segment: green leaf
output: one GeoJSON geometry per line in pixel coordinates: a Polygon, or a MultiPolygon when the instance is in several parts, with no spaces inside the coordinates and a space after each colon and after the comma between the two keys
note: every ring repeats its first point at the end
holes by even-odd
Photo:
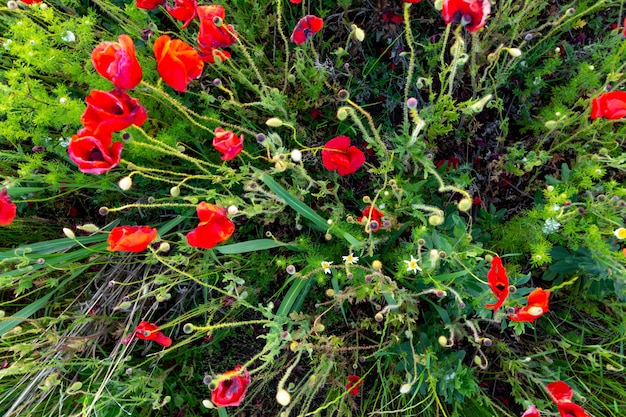
{"type": "Polygon", "coordinates": [[[296,250],[299,249],[297,246],[293,246],[285,243],[280,242],[270,239],[257,239],[244,242],[221,246],[216,248],[217,251],[223,254],[237,254],[257,251],[270,249],[278,247],[288,247],[291,249],[296,248],[296,250]]]}

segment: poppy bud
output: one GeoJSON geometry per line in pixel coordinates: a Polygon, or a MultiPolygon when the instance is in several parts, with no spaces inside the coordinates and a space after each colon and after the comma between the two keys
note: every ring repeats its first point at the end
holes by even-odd
{"type": "Polygon", "coordinates": [[[378,260],[376,260],[372,262],[372,268],[378,271],[380,271],[382,268],[382,262],[378,260]]]}
{"type": "Polygon", "coordinates": [[[174,197],[178,197],[180,194],[180,188],[177,186],[175,186],[170,188],[170,195],[174,197]]]}
{"type": "Polygon", "coordinates": [[[353,24],[351,25],[352,31],[352,37],[356,40],[360,42],[362,42],[363,41],[365,37],[365,33],[362,29],[357,26],[353,24]]]}
{"type": "Polygon", "coordinates": [[[67,238],[68,237],[70,239],[75,239],[76,237],[74,233],[71,229],[67,228],[63,228],[63,232],[67,238]]]}
{"type": "Polygon", "coordinates": [[[437,226],[441,225],[444,221],[443,217],[439,215],[430,215],[428,219],[428,223],[432,226],[437,226]]]}
{"type": "Polygon", "coordinates": [[[128,176],[123,178],[118,182],[119,188],[125,191],[130,189],[132,186],[132,178],[128,176]]]}
{"type": "Polygon", "coordinates": [[[457,205],[457,208],[460,210],[458,211],[466,212],[472,207],[472,203],[471,199],[467,198],[462,198],[457,205]]]}
{"type": "Polygon", "coordinates": [[[507,48],[507,52],[513,57],[519,57],[522,55],[522,51],[518,48],[507,48]]]}
{"type": "Polygon", "coordinates": [[[443,336],[439,336],[438,341],[439,344],[443,347],[447,347],[448,343],[448,341],[446,337],[442,335],[443,336]]]}
{"type": "Polygon", "coordinates": [[[288,391],[283,388],[282,388],[277,391],[276,398],[277,402],[282,406],[288,406],[291,400],[291,396],[288,391]]]}
{"type": "Polygon", "coordinates": [[[302,159],[302,154],[300,150],[295,149],[293,150],[292,150],[290,155],[293,162],[300,162],[302,159]]]}
{"type": "Polygon", "coordinates": [[[342,107],[338,109],[337,114],[337,118],[341,121],[345,120],[347,118],[348,114],[348,113],[345,107],[342,107]]]}
{"type": "Polygon", "coordinates": [[[382,322],[384,319],[384,315],[382,313],[378,312],[374,317],[375,321],[378,322],[382,322]]]}
{"type": "Polygon", "coordinates": [[[272,118],[271,118],[266,121],[266,125],[276,128],[280,127],[283,125],[283,121],[281,119],[274,117],[272,118]]]}
{"type": "Polygon", "coordinates": [[[411,391],[412,387],[412,384],[406,383],[400,387],[400,393],[403,394],[407,394],[411,391]]]}

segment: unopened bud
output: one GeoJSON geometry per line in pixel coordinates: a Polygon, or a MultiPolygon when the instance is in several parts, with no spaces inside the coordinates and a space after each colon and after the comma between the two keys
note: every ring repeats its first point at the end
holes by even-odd
{"type": "Polygon", "coordinates": [[[357,26],[353,24],[351,25],[352,31],[352,35],[354,39],[360,42],[362,42],[363,41],[365,37],[365,33],[362,29],[357,26]]]}
{"type": "Polygon", "coordinates": [[[276,397],[276,401],[282,406],[286,406],[289,405],[291,400],[291,396],[288,391],[283,388],[282,388],[277,391],[276,397]]]}
{"type": "Polygon", "coordinates": [[[180,188],[177,186],[175,186],[170,188],[170,195],[174,197],[176,197],[180,196],[180,188]]]}
{"type": "Polygon", "coordinates": [[[271,118],[266,121],[266,125],[272,127],[277,128],[282,126],[283,125],[283,121],[281,119],[274,117],[272,118],[271,118]]]}
{"type": "Polygon", "coordinates": [[[439,336],[438,341],[438,342],[442,347],[446,347],[448,345],[448,341],[446,337],[442,335],[443,336],[439,336]]]}
{"type": "Polygon", "coordinates": [[[382,262],[378,260],[376,260],[372,262],[372,267],[374,270],[381,271],[382,267],[382,262]]]}
{"type": "Polygon", "coordinates": [[[234,205],[230,205],[227,209],[228,214],[232,216],[232,215],[236,215],[238,212],[238,207],[234,205]]]}
{"type": "Polygon", "coordinates": [[[302,154],[300,150],[296,149],[295,149],[291,151],[290,156],[293,162],[300,162],[302,159],[302,154]]]}
{"type": "Polygon", "coordinates": [[[428,221],[431,226],[437,226],[441,225],[444,221],[443,217],[439,215],[431,215],[430,217],[429,215],[428,221]]]}
{"type": "Polygon", "coordinates": [[[348,114],[348,113],[345,107],[342,107],[338,109],[337,114],[337,118],[341,121],[345,120],[347,118],[348,114]]]}
{"type": "Polygon", "coordinates": [[[412,384],[406,383],[400,387],[400,393],[403,394],[407,394],[411,391],[412,387],[412,384]]]}
{"type": "Polygon", "coordinates": [[[508,52],[510,56],[515,57],[519,57],[522,55],[522,51],[518,48],[507,48],[507,52],[508,52]]]}
{"type": "Polygon", "coordinates": [[[167,242],[161,242],[158,248],[158,252],[168,252],[170,249],[171,248],[169,243],[167,242]]]}
{"type": "Polygon", "coordinates": [[[63,232],[67,238],[71,239],[75,239],[76,237],[74,233],[71,229],[67,228],[63,228],[63,232]]]}
{"type": "Polygon", "coordinates": [[[458,210],[462,212],[467,212],[472,206],[472,200],[468,198],[462,198],[457,205],[458,210]]]}
{"type": "Polygon", "coordinates": [[[125,191],[130,189],[132,186],[132,178],[128,176],[123,178],[118,182],[119,188],[125,191]]]}
{"type": "Polygon", "coordinates": [[[374,317],[375,321],[378,322],[382,322],[384,319],[384,315],[382,313],[378,312],[374,317]]]}

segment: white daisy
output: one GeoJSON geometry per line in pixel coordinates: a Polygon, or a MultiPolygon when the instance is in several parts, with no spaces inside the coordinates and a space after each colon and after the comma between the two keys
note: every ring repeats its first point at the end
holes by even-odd
{"type": "Polygon", "coordinates": [[[354,256],[352,252],[350,254],[346,256],[342,256],[344,263],[349,264],[355,264],[359,261],[359,257],[354,256]]]}
{"type": "Polygon", "coordinates": [[[413,255],[412,254],[410,260],[404,260],[404,263],[408,264],[407,265],[407,271],[410,272],[416,273],[418,271],[422,272],[422,270],[418,265],[418,260],[413,257],[413,255]]]}
{"type": "Polygon", "coordinates": [[[322,261],[321,264],[322,268],[324,268],[324,273],[327,274],[331,274],[331,272],[330,265],[334,262],[330,261],[322,261]]]}

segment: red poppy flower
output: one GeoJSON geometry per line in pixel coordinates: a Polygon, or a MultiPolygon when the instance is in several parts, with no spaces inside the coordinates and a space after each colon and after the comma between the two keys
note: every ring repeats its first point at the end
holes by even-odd
{"type": "Polygon", "coordinates": [[[365,221],[376,222],[378,226],[373,228],[370,222],[370,231],[374,232],[378,231],[382,222],[381,219],[384,215],[382,212],[375,207],[369,206],[362,210],[362,215],[358,219],[359,222],[362,223],[365,221]]]}
{"type": "Polygon", "coordinates": [[[403,0],[404,3],[418,3],[422,0],[403,0]]]}
{"type": "Polygon", "coordinates": [[[576,404],[571,402],[566,401],[557,403],[557,408],[559,412],[562,417],[592,417],[585,412],[584,408],[576,404]]]}
{"type": "Polygon", "coordinates": [[[165,0],[137,0],[136,2],[136,6],[137,8],[146,9],[154,9],[158,7],[159,5],[163,4],[165,0]]]}
{"type": "Polygon", "coordinates": [[[220,127],[217,127],[214,132],[215,136],[213,140],[213,146],[223,155],[221,159],[225,161],[234,159],[243,149],[243,141],[244,135],[238,136],[231,131],[227,131],[220,127]]]}
{"type": "Polygon", "coordinates": [[[556,381],[558,382],[549,383],[546,388],[550,395],[552,400],[556,403],[559,412],[562,417],[590,417],[582,407],[572,402],[573,392],[572,388],[569,385],[562,381],[556,381]]]}
{"type": "Polygon", "coordinates": [[[171,338],[166,336],[160,331],[158,330],[158,326],[150,322],[142,321],[137,326],[134,331],[134,335],[141,340],[145,340],[154,341],[160,345],[166,348],[171,346],[172,342],[171,338]]]}
{"type": "Polygon", "coordinates": [[[213,404],[219,407],[238,406],[243,400],[247,391],[247,389],[251,381],[251,378],[247,370],[243,370],[243,376],[240,371],[241,369],[241,365],[237,365],[233,370],[227,372],[222,375],[216,388],[211,391],[211,400],[213,404]]]}
{"type": "Polygon", "coordinates": [[[197,11],[200,21],[200,30],[198,36],[198,46],[201,52],[200,55],[203,60],[208,63],[214,63],[216,55],[223,61],[230,58],[230,53],[219,49],[230,46],[236,42],[236,38],[233,26],[224,24],[225,10],[223,6],[217,5],[197,6],[197,11]]]}
{"type": "Polygon", "coordinates": [[[386,23],[399,23],[403,22],[403,18],[401,15],[395,14],[392,10],[388,10],[383,12],[381,16],[386,23]]]}
{"type": "Polygon", "coordinates": [[[154,51],[158,66],[157,69],[162,79],[175,90],[181,92],[185,92],[189,81],[200,76],[202,72],[204,64],[197,51],[193,49],[190,45],[179,39],[172,40],[168,35],[162,35],[154,42],[154,51]]]}
{"type": "Polygon", "coordinates": [[[309,38],[322,29],[323,25],[323,19],[312,15],[307,15],[299,20],[295,27],[293,32],[291,36],[291,41],[298,45],[302,44],[309,38]]]}
{"type": "Polygon", "coordinates": [[[449,24],[454,21],[463,24],[468,31],[473,32],[477,31],[485,25],[486,19],[490,12],[490,4],[489,0],[444,0],[442,10],[443,19],[446,24],[449,24]]]}
{"type": "Polygon", "coordinates": [[[612,92],[604,93],[592,100],[592,104],[591,119],[604,118],[611,120],[621,119],[626,116],[626,91],[614,91],[612,92]]]}
{"type": "Polygon", "coordinates": [[[566,383],[562,381],[558,381],[547,384],[546,388],[550,395],[553,402],[557,403],[565,401],[571,401],[573,395],[573,391],[571,387],[566,383]]]}
{"type": "Polygon", "coordinates": [[[546,291],[541,288],[537,288],[529,294],[526,307],[520,308],[516,308],[515,314],[510,314],[509,317],[512,321],[521,322],[533,322],[542,315],[548,311],[548,301],[550,292],[546,291]]]}
{"type": "Polygon", "coordinates": [[[349,394],[354,395],[358,395],[359,393],[359,389],[363,382],[359,376],[355,375],[348,375],[348,381],[349,381],[346,385],[346,389],[349,390],[349,394]]]}
{"type": "Polygon", "coordinates": [[[110,233],[107,242],[109,245],[108,250],[115,252],[119,251],[130,252],[143,252],[157,236],[157,230],[147,226],[119,226],[113,228],[110,233]]]}
{"type": "Polygon", "coordinates": [[[111,133],[106,133],[95,135],[87,129],[81,129],[78,133],[71,138],[68,147],[68,155],[78,166],[81,172],[93,174],[101,174],[106,172],[118,165],[120,161],[121,152],[123,148],[123,144],[119,141],[111,145],[112,139],[111,133]]]}
{"type": "Polygon", "coordinates": [[[536,407],[537,406],[531,405],[524,413],[521,417],[540,417],[540,414],[536,407]]]}
{"type": "Polygon", "coordinates": [[[235,32],[232,26],[224,24],[225,14],[224,6],[216,5],[197,6],[197,11],[200,22],[200,30],[198,36],[198,43],[202,46],[210,46],[214,48],[221,48],[230,46],[236,42],[235,32]]]}
{"type": "Polygon", "coordinates": [[[6,189],[2,189],[0,192],[0,226],[6,226],[12,223],[15,217],[16,213],[16,205],[12,201],[6,189]]]}
{"type": "Polygon", "coordinates": [[[299,4],[303,1],[301,0],[288,0],[292,3],[295,4],[299,4]]]}
{"type": "Polygon", "coordinates": [[[351,174],[357,171],[365,161],[365,155],[361,150],[354,146],[350,146],[350,139],[346,136],[339,136],[330,140],[326,143],[322,152],[322,159],[324,167],[330,171],[337,170],[339,175],[343,176],[351,174]]]}
{"type": "Polygon", "coordinates": [[[147,113],[145,108],[137,103],[140,101],[129,96],[125,91],[116,89],[109,92],[97,90],[92,90],[86,99],[87,107],[81,118],[83,125],[95,134],[116,132],[124,129],[132,125],[140,126],[147,118],[147,113]]]}
{"type": "Polygon", "coordinates": [[[505,301],[509,293],[509,282],[505,268],[504,268],[500,257],[496,256],[492,259],[491,267],[487,274],[487,279],[493,294],[497,297],[497,302],[493,304],[487,304],[485,308],[493,308],[495,313],[505,301]]]}
{"type": "Polygon", "coordinates": [[[29,5],[39,3],[43,0],[20,0],[21,2],[29,5]]]}
{"type": "Polygon", "coordinates": [[[201,223],[192,231],[186,235],[188,244],[195,247],[208,249],[212,248],[216,245],[229,239],[234,232],[234,223],[228,218],[226,209],[204,202],[200,202],[197,207],[197,213],[201,223]]]}
{"type": "Polygon", "coordinates": [[[92,62],[97,72],[110,81],[118,88],[123,89],[132,89],[142,80],[142,69],[136,57],[134,44],[130,36],[123,34],[118,37],[118,42],[103,42],[96,46],[92,52],[91,57],[92,62]]]}
{"type": "Polygon", "coordinates": [[[170,7],[169,4],[166,4],[166,8],[169,13],[173,17],[178,20],[184,21],[182,28],[186,28],[189,24],[197,15],[196,9],[197,5],[197,0],[174,0],[174,7],[170,7]]]}

